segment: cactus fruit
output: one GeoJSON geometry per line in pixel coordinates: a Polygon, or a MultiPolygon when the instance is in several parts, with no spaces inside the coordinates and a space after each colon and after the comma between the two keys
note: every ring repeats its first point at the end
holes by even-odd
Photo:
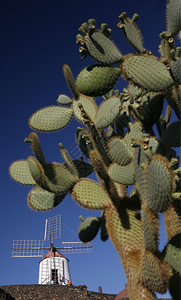
{"type": "Polygon", "coordinates": [[[17,160],[9,166],[9,174],[16,181],[22,184],[35,186],[28,194],[28,205],[33,209],[39,211],[45,211],[56,207],[69,192],[76,203],[84,208],[94,210],[101,210],[101,216],[82,219],[79,230],[79,238],[84,242],[91,241],[97,234],[100,229],[100,239],[105,242],[109,237],[120,256],[127,279],[130,300],[156,300],[156,292],[165,293],[168,287],[173,299],[178,299],[179,290],[179,279],[181,252],[178,246],[181,229],[180,223],[181,175],[178,151],[180,145],[180,114],[181,106],[180,65],[180,47],[175,47],[175,35],[181,33],[180,24],[181,0],[168,0],[166,15],[167,26],[166,30],[160,34],[161,40],[159,47],[160,58],[151,55],[151,51],[144,50],[142,33],[135,23],[139,16],[135,13],[131,20],[124,11],[119,18],[118,28],[122,28],[128,42],[132,45],[136,52],[126,55],[122,55],[118,48],[110,38],[111,30],[106,23],[101,24],[101,30],[96,29],[95,19],[90,19],[80,26],[76,41],[80,46],[79,50],[82,58],[89,56],[95,60],[97,64],[86,67],[80,72],[75,80],[72,72],[68,64],[63,66],[64,77],[74,98],[62,94],[58,95],[58,105],[50,106],[40,109],[31,116],[29,120],[30,127],[38,131],[49,132],[59,130],[67,126],[74,116],[81,125],[76,132],[76,141],[82,153],[86,156],[85,161],[83,156],[71,158],[67,150],[59,143],[61,153],[64,160],[62,164],[55,162],[47,163],[37,134],[33,132],[24,141],[30,143],[34,156],[30,156],[25,160],[17,160]],[[159,241],[160,225],[159,218],[162,212],[164,216],[164,222],[167,239],[165,248],[161,251],[159,241]],[[118,89],[120,75],[127,81],[127,86],[121,90],[118,89]],[[93,173],[97,176],[98,182],[86,177],[93,173]],[[102,95],[102,102],[98,99],[94,98],[102,95]]]}
{"type": "Polygon", "coordinates": [[[100,96],[104,95],[110,91],[114,86],[118,79],[120,75],[120,69],[116,67],[97,65],[93,65],[87,67],[81,71],[77,77],[76,82],[76,84],[78,88],[81,93],[86,95],[95,97],[96,96],[100,96]]]}

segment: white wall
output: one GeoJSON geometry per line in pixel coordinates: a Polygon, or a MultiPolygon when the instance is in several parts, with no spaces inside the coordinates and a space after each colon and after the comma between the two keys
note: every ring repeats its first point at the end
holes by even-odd
{"type": "Polygon", "coordinates": [[[42,260],[39,264],[39,279],[38,283],[41,284],[51,284],[51,279],[52,269],[57,269],[58,271],[58,284],[63,285],[64,285],[68,284],[69,280],[71,282],[70,272],[69,267],[68,261],[66,258],[58,257],[49,257],[51,258],[46,258],[42,260]]]}

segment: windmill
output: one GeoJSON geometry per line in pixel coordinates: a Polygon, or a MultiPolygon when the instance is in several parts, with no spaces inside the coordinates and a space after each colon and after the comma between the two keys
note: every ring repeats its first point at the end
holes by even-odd
{"type": "Polygon", "coordinates": [[[39,277],[38,284],[52,284],[67,285],[71,284],[71,279],[69,267],[69,260],[62,254],[83,253],[89,253],[92,251],[92,247],[91,243],[73,242],[61,242],[61,247],[54,247],[53,240],[61,238],[61,215],[57,215],[46,219],[45,223],[44,240],[14,240],[13,243],[12,253],[12,257],[40,257],[42,258],[39,264],[39,277]],[[51,245],[48,247],[44,245],[47,240],[51,245]],[[48,250],[48,251],[44,256],[44,250],[48,250]],[[57,249],[60,249],[60,253],[57,249]]]}

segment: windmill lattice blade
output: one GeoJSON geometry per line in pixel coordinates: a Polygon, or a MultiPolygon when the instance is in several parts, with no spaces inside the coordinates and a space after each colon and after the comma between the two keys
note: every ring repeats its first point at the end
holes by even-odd
{"type": "Polygon", "coordinates": [[[45,229],[44,240],[49,240],[53,241],[53,239],[60,238],[61,236],[61,215],[57,215],[46,219],[45,225],[45,229]]]}
{"type": "Polygon", "coordinates": [[[92,250],[92,246],[91,242],[87,243],[79,242],[62,242],[61,252],[65,254],[82,253],[90,253],[92,250]]]}
{"type": "Polygon", "coordinates": [[[14,240],[13,243],[12,253],[12,257],[42,257],[43,255],[43,245],[44,241],[42,240],[14,240]]]}

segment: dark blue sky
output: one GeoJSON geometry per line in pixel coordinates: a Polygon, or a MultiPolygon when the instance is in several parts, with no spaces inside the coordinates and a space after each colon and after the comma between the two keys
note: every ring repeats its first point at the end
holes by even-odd
{"type": "MultiPolygon", "coordinates": [[[[65,63],[69,65],[76,77],[83,67],[95,63],[90,58],[81,60],[75,40],[79,26],[90,18],[95,18],[98,28],[102,22],[106,22],[113,29],[112,38],[123,54],[134,52],[125,39],[121,30],[116,27],[119,15],[125,10],[130,18],[135,12],[139,14],[140,18],[137,23],[142,30],[145,48],[151,50],[154,55],[158,55],[159,33],[165,30],[165,5],[166,1],[162,0],[145,1],[141,0],[114,1],[98,0],[87,1],[73,0],[62,1],[54,0],[8,0],[0,2],[1,42],[0,50],[1,80],[1,163],[1,209],[0,228],[1,244],[0,255],[1,259],[0,268],[0,285],[25,283],[37,283],[38,260],[32,259],[27,260],[11,258],[12,239],[43,239],[44,218],[61,213],[65,226],[62,230],[62,241],[78,241],[77,232],[80,221],[77,217],[81,214],[88,216],[101,214],[84,210],[77,206],[69,196],[53,211],[42,213],[36,213],[28,208],[26,198],[30,189],[13,182],[8,175],[8,167],[12,161],[32,155],[28,145],[23,142],[31,131],[28,125],[28,119],[33,112],[42,107],[55,104],[59,93],[72,96],[63,77],[62,67],[65,63]]],[[[69,257],[73,285],[86,284],[89,290],[96,290],[101,284],[104,292],[117,293],[124,288],[126,281],[118,255],[109,241],[105,243],[99,241],[99,236],[93,242],[93,254],[77,255],[69,257]]],[[[62,142],[68,150],[75,144],[74,134],[76,122],[72,122],[70,126],[59,132],[51,134],[39,134],[47,161],[60,161],[58,142],[62,142]]],[[[126,87],[122,80],[120,88],[126,87]]]]}

